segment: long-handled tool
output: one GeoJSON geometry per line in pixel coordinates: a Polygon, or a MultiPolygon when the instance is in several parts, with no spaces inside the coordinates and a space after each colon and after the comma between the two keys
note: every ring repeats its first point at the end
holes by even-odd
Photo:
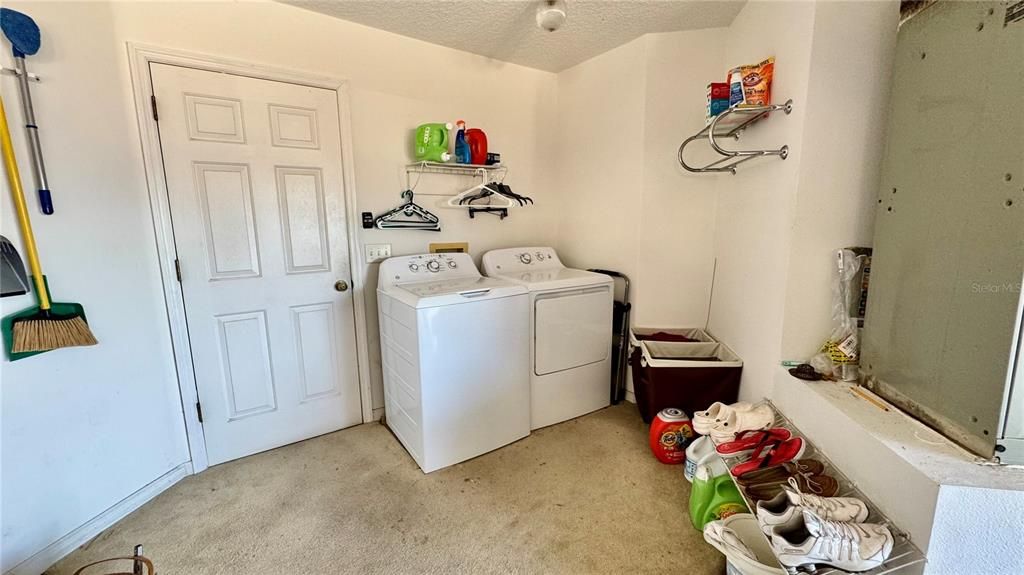
{"type": "Polygon", "coordinates": [[[25,199],[3,103],[0,97],[0,147],[6,172],[39,305],[3,318],[0,324],[8,350],[9,357],[12,361],[42,352],[65,347],[93,345],[97,342],[86,322],[84,310],[80,304],[52,302],[42,270],[25,199]]]}
{"type": "Polygon", "coordinates": [[[0,28],[11,43],[15,66],[19,81],[19,86],[36,185],[41,209],[44,214],[52,214],[54,210],[43,158],[29,85],[29,77],[25,63],[25,56],[34,54],[39,50],[41,43],[40,30],[32,18],[20,12],[6,8],[0,8],[0,28]]]}

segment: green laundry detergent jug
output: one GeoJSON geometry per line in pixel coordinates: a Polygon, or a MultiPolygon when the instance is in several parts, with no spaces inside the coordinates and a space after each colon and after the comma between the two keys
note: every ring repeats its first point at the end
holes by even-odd
{"type": "Polygon", "coordinates": [[[452,158],[448,151],[449,143],[449,131],[453,126],[449,123],[429,123],[420,125],[416,130],[414,148],[414,155],[417,161],[447,162],[452,158]]]}
{"type": "Polygon", "coordinates": [[[704,526],[711,521],[724,519],[738,513],[749,513],[748,509],[740,493],[730,477],[728,471],[721,460],[717,458],[713,463],[699,465],[694,475],[692,484],[689,504],[691,520],[694,527],[699,530],[703,530],[704,526]]]}

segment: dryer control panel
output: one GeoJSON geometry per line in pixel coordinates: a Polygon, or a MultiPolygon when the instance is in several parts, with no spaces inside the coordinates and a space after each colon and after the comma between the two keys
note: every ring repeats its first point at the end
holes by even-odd
{"type": "Polygon", "coordinates": [[[433,253],[407,256],[400,256],[389,258],[381,263],[379,272],[378,285],[382,286],[410,282],[418,282],[481,276],[470,255],[465,253],[433,253]]]}
{"type": "Polygon", "coordinates": [[[504,274],[541,269],[564,268],[555,250],[550,247],[525,247],[523,248],[512,248],[493,250],[484,254],[483,266],[488,274],[504,274]]]}

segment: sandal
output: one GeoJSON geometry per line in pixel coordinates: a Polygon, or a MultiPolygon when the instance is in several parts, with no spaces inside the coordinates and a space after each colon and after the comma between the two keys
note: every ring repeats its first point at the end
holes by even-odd
{"type": "Polygon", "coordinates": [[[839,491],[838,481],[833,477],[826,475],[797,474],[781,481],[751,485],[743,488],[747,495],[754,501],[767,500],[772,498],[782,491],[789,480],[795,480],[800,491],[824,497],[832,497],[839,491]]]}
{"type": "Polygon", "coordinates": [[[796,367],[788,370],[792,376],[802,380],[811,381],[818,381],[822,379],[822,375],[817,372],[810,364],[805,363],[799,365],[796,367]]]}
{"type": "Polygon", "coordinates": [[[754,453],[752,458],[748,461],[736,465],[730,470],[733,476],[740,477],[749,472],[776,466],[800,458],[805,450],[806,444],[802,438],[794,437],[784,441],[771,443],[760,446],[754,453]]]}
{"type": "Polygon", "coordinates": [[[716,447],[717,452],[722,455],[727,457],[745,455],[757,450],[766,443],[773,442],[780,442],[790,439],[792,435],[790,431],[784,428],[774,428],[766,430],[749,430],[738,433],[735,440],[723,443],[716,447]]]}
{"type": "Polygon", "coordinates": [[[822,475],[824,471],[824,464],[820,461],[812,459],[800,459],[796,461],[788,462],[776,467],[750,472],[736,480],[742,486],[749,486],[762,483],[784,483],[790,477],[796,475],[822,475]]]}
{"type": "Polygon", "coordinates": [[[748,402],[737,402],[731,405],[720,402],[714,402],[707,410],[694,412],[691,422],[694,431],[702,435],[708,435],[713,427],[726,421],[733,412],[737,411],[748,411],[754,407],[748,402]]]}

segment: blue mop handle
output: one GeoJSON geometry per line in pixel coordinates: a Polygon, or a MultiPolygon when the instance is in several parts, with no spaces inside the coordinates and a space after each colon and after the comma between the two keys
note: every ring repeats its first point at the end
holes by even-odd
{"type": "Polygon", "coordinates": [[[52,215],[54,212],[50,190],[46,189],[39,189],[38,193],[41,211],[47,215],[52,215]]]}

